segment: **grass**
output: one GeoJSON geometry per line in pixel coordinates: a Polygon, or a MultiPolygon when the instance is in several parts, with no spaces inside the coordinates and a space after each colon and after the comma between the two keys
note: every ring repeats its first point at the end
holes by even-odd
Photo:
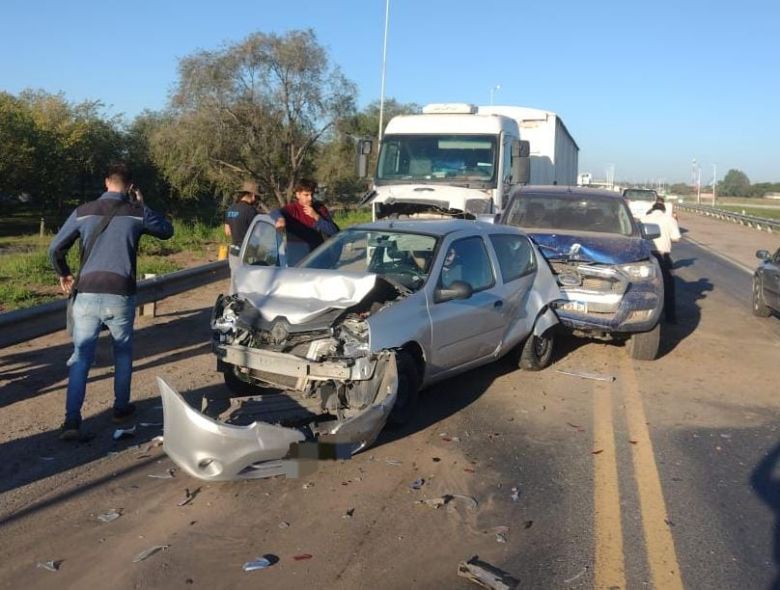
{"type": "Polygon", "coordinates": [[[333,218],[342,230],[353,225],[370,222],[372,216],[370,207],[345,211],[341,210],[333,212],[333,218]]]}
{"type": "Polygon", "coordinates": [[[772,219],[780,219],[780,208],[775,209],[767,208],[750,208],[749,206],[735,205],[718,205],[719,208],[741,214],[772,219]]]}

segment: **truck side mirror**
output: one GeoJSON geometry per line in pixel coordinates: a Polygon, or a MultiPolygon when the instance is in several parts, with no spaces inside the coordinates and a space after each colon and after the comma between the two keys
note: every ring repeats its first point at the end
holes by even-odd
{"type": "Polygon", "coordinates": [[[360,139],[357,143],[357,174],[359,178],[366,178],[368,175],[368,167],[369,157],[372,152],[373,146],[373,141],[370,139],[360,139]]]}
{"type": "Polygon", "coordinates": [[[530,142],[523,140],[515,140],[512,144],[511,164],[512,168],[512,184],[528,184],[530,181],[530,142]]]}

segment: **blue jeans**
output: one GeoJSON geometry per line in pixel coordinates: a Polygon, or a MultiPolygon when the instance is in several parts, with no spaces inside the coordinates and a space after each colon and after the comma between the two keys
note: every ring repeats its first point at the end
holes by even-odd
{"type": "Polygon", "coordinates": [[[73,334],[74,352],[68,361],[69,375],[66,403],[66,419],[81,422],[81,409],[84,400],[89,369],[93,363],[98,336],[102,325],[107,326],[112,336],[115,367],[114,383],[115,409],[125,409],[129,403],[132,371],[132,351],[133,325],[135,314],[135,297],[110,294],[78,293],[73,304],[73,334]]]}

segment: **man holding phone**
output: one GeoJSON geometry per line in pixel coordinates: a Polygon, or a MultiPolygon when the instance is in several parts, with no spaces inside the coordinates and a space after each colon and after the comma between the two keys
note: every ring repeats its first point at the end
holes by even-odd
{"type": "Polygon", "coordinates": [[[112,335],[115,363],[113,421],[120,424],[132,418],[136,406],[129,402],[131,389],[133,324],[135,313],[136,273],[138,243],[143,233],[162,239],[169,239],[173,234],[173,226],[165,217],[143,205],[143,194],[130,183],[130,171],[124,163],[110,165],[105,181],[106,191],[97,200],[86,203],[76,208],[54,238],[49,249],[49,258],[58,276],[62,291],[72,297],[72,333],[74,352],[68,361],[69,373],[65,419],[60,435],[61,440],[77,440],[81,438],[81,410],[84,400],[89,369],[93,361],[100,328],[105,325],[112,335]],[[78,277],[74,278],[66,259],[69,249],[81,238],[82,254],[78,277]]]}

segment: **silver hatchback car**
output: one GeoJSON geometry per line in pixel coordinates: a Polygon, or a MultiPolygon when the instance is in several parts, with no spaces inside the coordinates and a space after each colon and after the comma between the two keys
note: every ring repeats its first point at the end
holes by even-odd
{"type": "Polygon", "coordinates": [[[233,274],[233,295],[219,297],[212,316],[213,344],[218,366],[231,390],[242,395],[265,393],[264,398],[291,398],[300,412],[244,426],[215,421],[191,408],[172,388],[160,380],[165,414],[165,450],[183,469],[198,478],[216,480],[269,476],[285,472],[292,443],[343,443],[351,454],[373,443],[386,422],[402,423],[413,414],[420,388],[497,359],[515,350],[520,367],[536,371],[550,364],[554,327],[558,320],[550,305],[562,296],[548,264],[525,234],[514,228],[469,221],[383,221],[351,227],[328,240],[293,267],[282,266],[296,257],[266,216],[258,216],[250,229],[241,250],[242,264],[233,274]]]}

